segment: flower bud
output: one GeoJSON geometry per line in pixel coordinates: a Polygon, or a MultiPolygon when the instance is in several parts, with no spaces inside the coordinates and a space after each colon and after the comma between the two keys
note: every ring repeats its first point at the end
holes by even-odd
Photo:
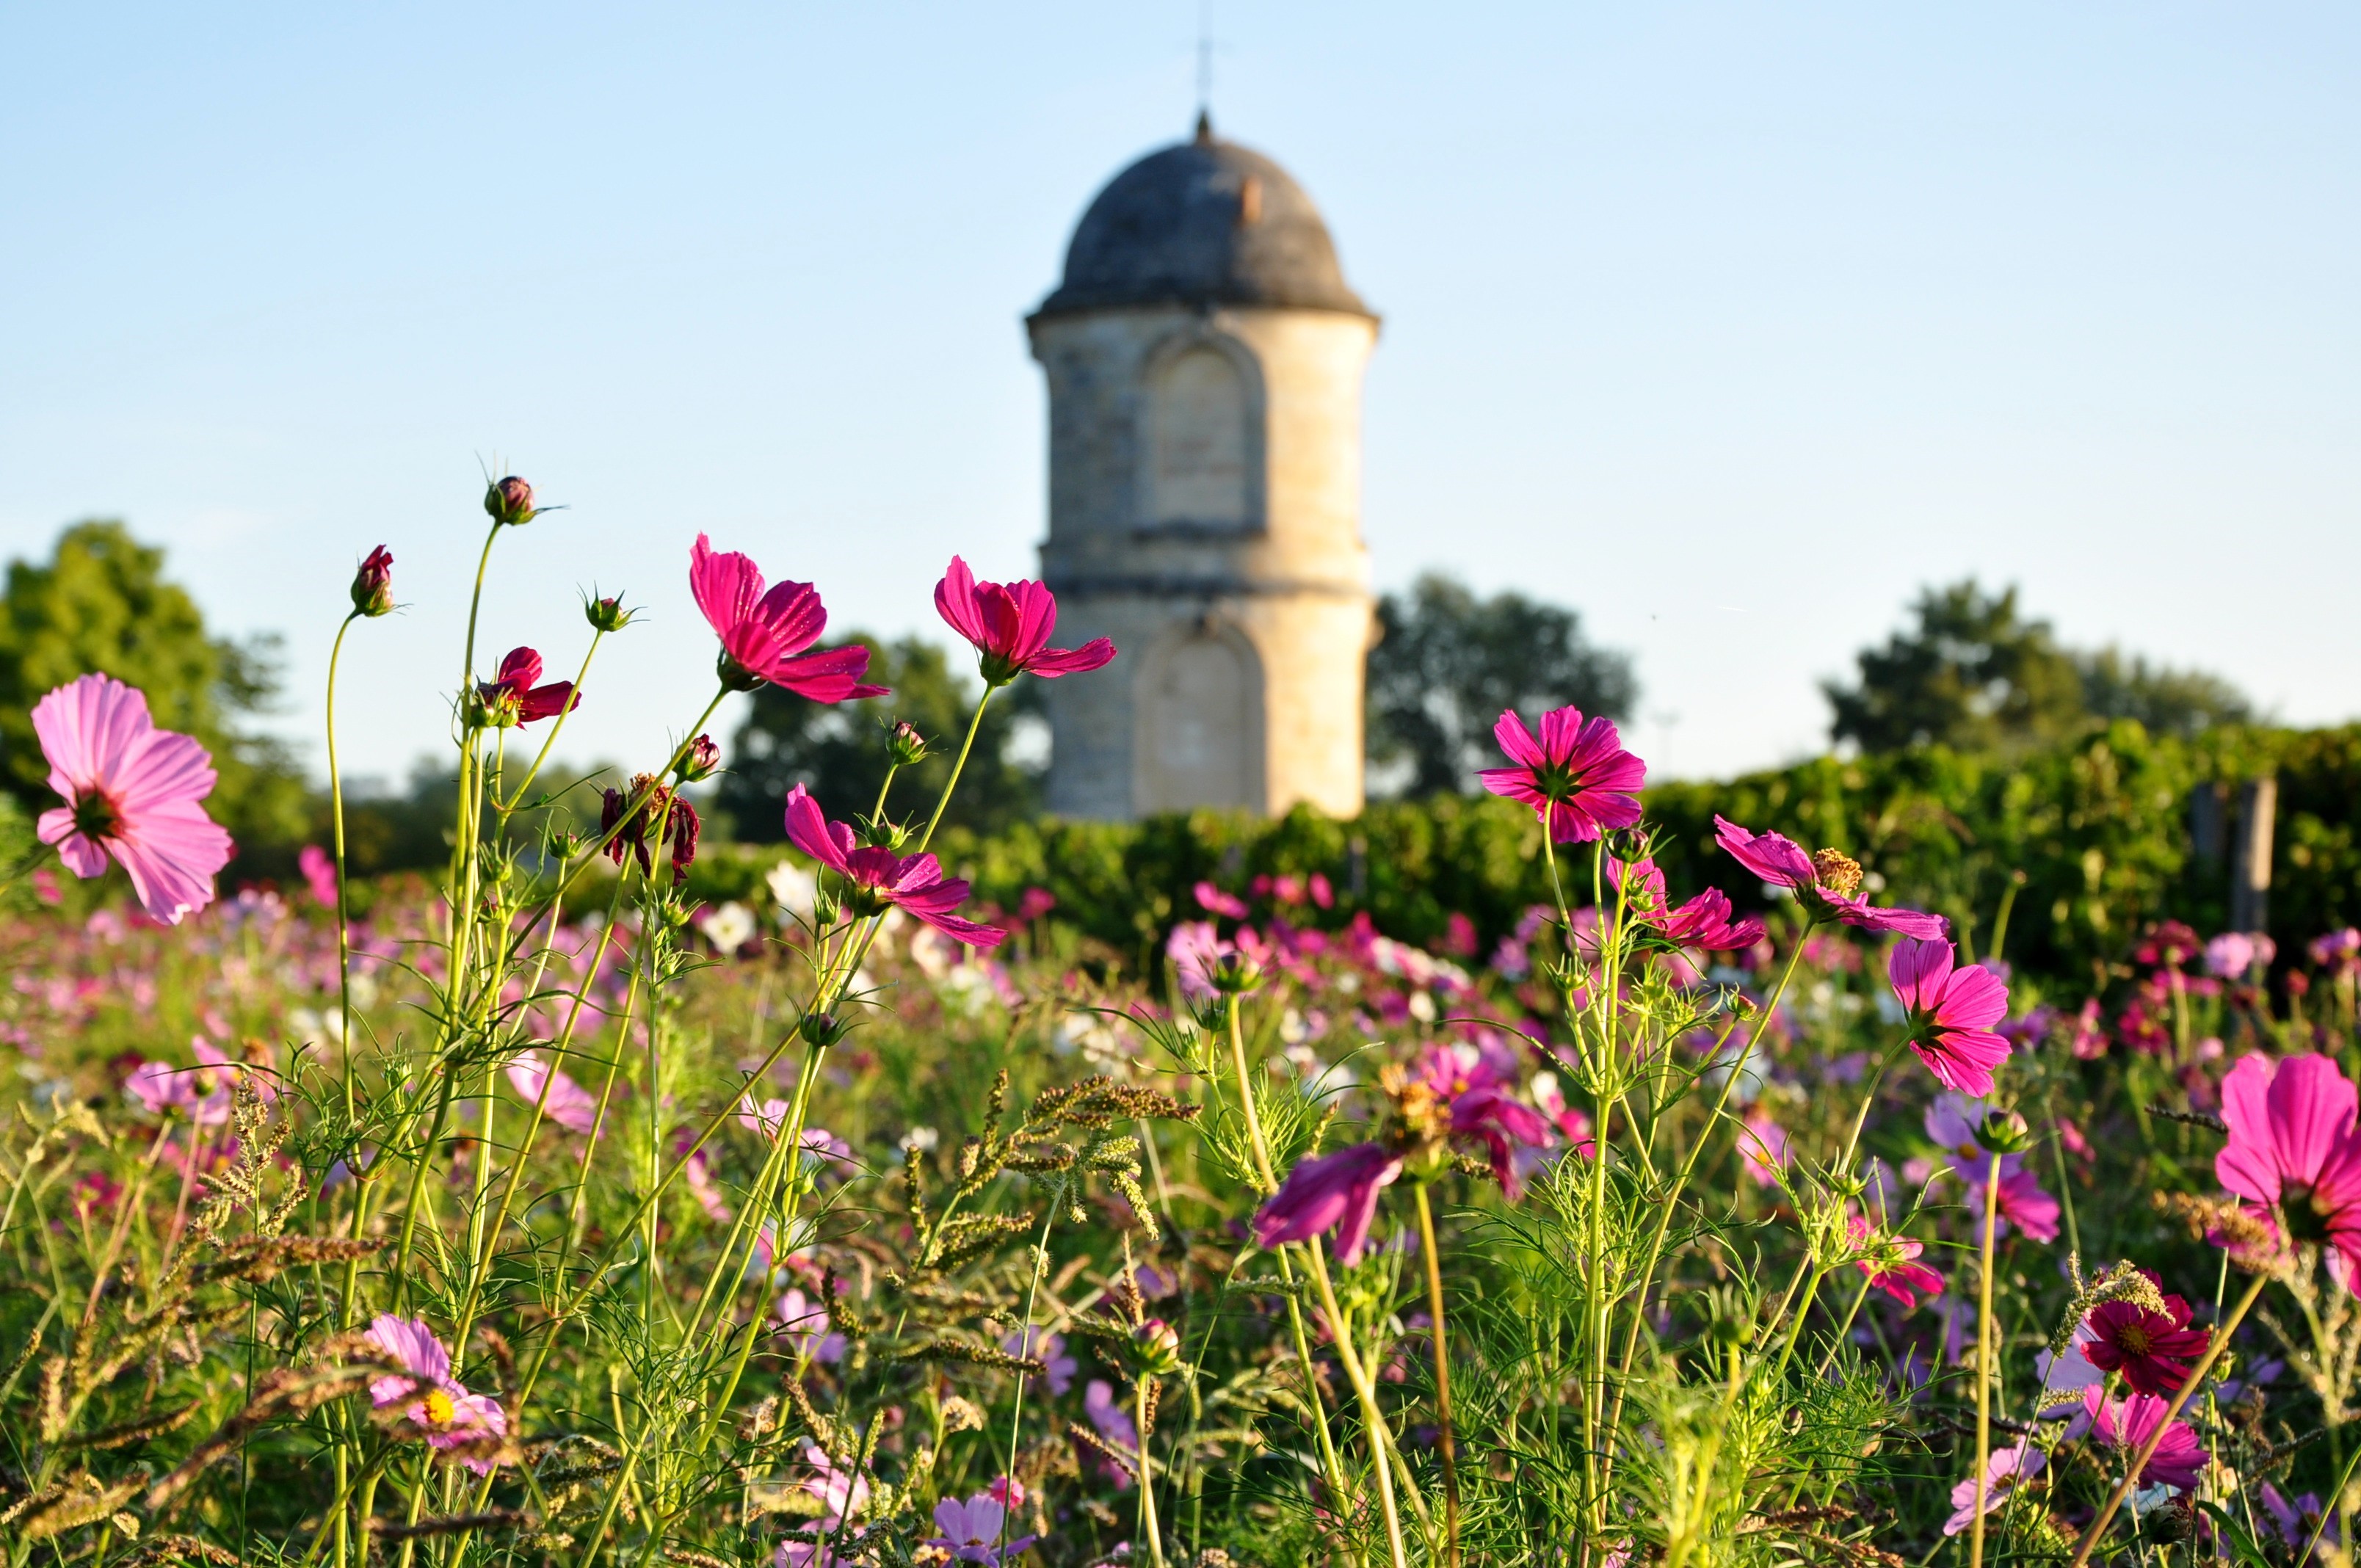
{"type": "Polygon", "coordinates": [[[1261,983],[1262,967],[1246,954],[1233,950],[1219,957],[1211,967],[1208,978],[1216,991],[1230,994],[1237,994],[1252,991],[1261,983]]]}
{"type": "Polygon", "coordinates": [[[840,917],[841,911],[841,902],[832,891],[822,886],[814,893],[813,916],[816,927],[824,930],[833,926],[840,917]]]}
{"type": "Polygon", "coordinates": [[[355,611],[363,617],[375,618],[388,614],[394,607],[390,586],[392,557],[386,546],[380,545],[371,551],[359,566],[351,587],[351,598],[355,611]]]}
{"type": "Polygon", "coordinates": [[[720,768],[720,752],[718,745],[708,734],[699,734],[690,744],[681,764],[680,774],[682,782],[689,784],[700,783],[712,776],[720,768]]]}
{"type": "Polygon", "coordinates": [[[594,630],[602,632],[619,631],[632,621],[636,612],[624,607],[620,597],[592,598],[586,595],[584,604],[586,618],[594,630]]]}
{"type": "Polygon", "coordinates": [[[488,487],[484,501],[485,510],[500,525],[521,526],[531,521],[536,514],[533,488],[528,482],[516,476],[508,476],[488,487]]]}
{"type": "Polygon", "coordinates": [[[828,1013],[809,1013],[805,1014],[798,1024],[797,1032],[807,1043],[816,1047],[828,1047],[843,1036],[850,1025],[828,1013]]]}
{"type": "Polygon", "coordinates": [[[553,823],[544,828],[542,841],[542,849],[544,859],[562,861],[572,859],[582,852],[586,840],[582,835],[570,828],[553,823]]]}
{"type": "Polygon", "coordinates": [[[1168,1376],[1180,1369],[1182,1346],[1179,1333],[1170,1324],[1160,1319],[1149,1319],[1134,1331],[1131,1342],[1134,1354],[1142,1371],[1150,1376],[1168,1376]]]}
{"type": "Polygon", "coordinates": [[[922,761],[927,754],[927,743],[923,736],[906,720],[896,724],[889,739],[889,752],[893,762],[898,766],[913,765],[922,761]]]}
{"type": "Polygon", "coordinates": [[[2017,1112],[1994,1109],[1986,1113],[1979,1135],[1984,1146],[1999,1154],[2020,1154],[2031,1146],[2034,1138],[2026,1118],[2017,1112]]]}

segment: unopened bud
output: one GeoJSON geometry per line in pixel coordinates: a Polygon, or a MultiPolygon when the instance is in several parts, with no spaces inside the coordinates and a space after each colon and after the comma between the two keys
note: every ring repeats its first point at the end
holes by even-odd
{"type": "Polygon", "coordinates": [[[927,754],[927,740],[907,720],[896,724],[889,739],[889,751],[894,764],[901,766],[913,765],[922,761],[927,754]]]}
{"type": "Polygon", "coordinates": [[[808,1013],[799,1021],[797,1032],[807,1044],[817,1047],[827,1047],[841,1038],[849,1026],[830,1014],[808,1013]]]}
{"type": "Polygon", "coordinates": [[[690,744],[681,764],[680,776],[684,783],[692,784],[699,783],[712,776],[720,767],[720,753],[719,746],[708,735],[699,733],[690,744]]]}
{"type": "Polygon", "coordinates": [[[536,514],[533,488],[528,482],[516,476],[508,476],[488,487],[484,501],[485,510],[499,524],[520,526],[531,521],[536,514]]]}
{"type": "Polygon", "coordinates": [[[602,632],[619,631],[631,621],[636,612],[624,607],[620,597],[593,598],[586,596],[584,603],[586,618],[594,630],[602,632]]]}
{"type": "Polygon", "coordinates": [[[1233,950],[1219,957],[1211,967],[1209,978],[1215,990],[1229,994],[1236,994],[1253,991],[1261,981],[1263,970],[1257,962],[1242,953],[1233,950]]]}
{"type": "Polygon", "coordinates": [[[2020,1154],[2032,1146],[2033,1138],[2030,1127],[2026,1118],[2019,1113],[1994,1109],[1987,1113],[1982,1124],[1980,1139],[1986,1148],[1999,1154],[2020,1154]]]}
{"type": "Polygon", "coordinates": [[[832,891],[823,887],[815,892],[813,915],[816,926],[823,930],[834,925],[841,913],[841,902],[832,891]]]}
{"type": "Polygon", "coordinates": [[[1150,1376],[1167,1376],[1178,1371],[1181,1365],[1181,1340],[1173,1326],[1160,1319],[1149,1319],[1134,1331],[1132,1338],[1133,1350],[1142,1371],[1150,1376]]]}
{"type": "Polygon", "coordinates": [[[583,836],[571,828],[552,824],[544,830],[542,846],[544,858],[561,861],[569,860],[581,853],[585,841],[583,836]]]}
{"type": "Polygon", "coordinates": [[[351,598],[356,612],[363,617],[375,618],[388,614],[394,607],[390,586],[392,557],[386,546],[380,545],[373,550],[359,566],[351,587],[351,598]]]}

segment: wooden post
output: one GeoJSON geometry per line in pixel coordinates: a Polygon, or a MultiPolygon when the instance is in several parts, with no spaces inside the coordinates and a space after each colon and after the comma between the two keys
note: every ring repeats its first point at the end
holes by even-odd
{"type": "Polygon", "coordinates": [[[2231,930],[2241,932],[2262,932],[2268,928],[2268,897],[2272,873],[2276,809],[2276,778],[2268,776],[2246,782],[2241,788],[2235,830],[2231,845],[2231,930]]]}

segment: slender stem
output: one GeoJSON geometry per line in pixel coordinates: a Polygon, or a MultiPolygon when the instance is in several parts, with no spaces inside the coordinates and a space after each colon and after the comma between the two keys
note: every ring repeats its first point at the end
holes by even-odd
{"type": "Polygon", "coordinates": [[[528,773],[504,803],[496,799],[495,806],[504,818],[515,811],[546,762],[574,707],[578,705],[582,686],[594,656],[605,634],[604,630],[594,630],[594,635],[570,690],[569,700],[556,716],[528,773]]]}
{"type": "Polygon", "coordinates": [[[1335,1295],[1321,1247],[1316,1239],[1309,1245],[1308,1255],[1340,1360],[1361,1404],[1388,1540],[1390,1562],[1394,1568],[1408,1568],[1408,1558],[1388,1461],[1389,1429],[1372,1381],[1352,1339],[1353,1329],[1335,1295]]]}
{"type": "Polygon", "coordinates": [[[1161,1534],[1154,1497],[1154,1478],[1149,1440],[1149,1408],[1147,1394],[1148,1380],[1143,1376],[1135,1380],[1135,1406],[1138,1441],[1137,1453],[1142,1528],[1148,1538],[1151,1563],[1158,1568],[1164,1568],[1165,1561],[1161,1534]]]}
{"type": "Polygon", "coordinates": [[[2081,1538],[2069,1568],[2084,1568],[2095,1546],[2188,1400],[2202,1382],[2268,1281],[2270,1275],[2257,1272],[2228,1319],[2213,1333],[2203,1355],[2192,1366],[2166,1411],[2128,1464],[2124,1478],[2116,1485],[2104,1506],[2081,1538]]]}
{"type": "Polygon", "coordinates": [[[335,687],[342,644],[352,623],[362,616],[357,609],[344,620],[333,642],[327,674],[325,699],[326,757],[331,786],[332,837],[336,877],[336,911],[340,1001],[339,1044],[343,1052],[343,1083],[345,1117],[348,1128],[356,1113],[351,1071],[351,1024],[349,923],[346,887],[346,841],[340,772],[335,738],[335,687]]]}
{"type": "Polygon", "coordinates": [[[1973,1474],[1974,1497],[1969,1568],[1982,1568],[1986,1530],[1985,1517],[1989,1485],[1990,1398],[1993,1382],[1993,1279],[2002,1156],[1995,1152],[1991,1157],[1985,1195],[1981,1259],[1977,1351],[1975,1458],[1973,1474]]]}
{"type": "Polygon", "coordinates": [[[1447,1568],[1457,1568],[1460,1561],[1459,1503],[1455,1432],[1453,1422],[1444,1296],[1438,1248],[1427,1183],[1421,1182],[1414,1189],[1428,1287],[1440,1440],[1439,1446],[1444,1490],[1447,1568]]]}
{"type": "Polygon", "coordinates": [[[464,655],[461,696],[464,703],[474,678],[473,654],[476,644],[481,598],[488,568],[489,553],[500,534],[502,524],[496,520],[488,533],[480,554],[471,598],[464,655]]]}
{"type": "Polygon", "coordinates": [[[986,707],[998,687],[987,685],[977,704],[951,772],[915,853],[924,853],[943,817],[976,739],[986,707]]]}
{"type": "MultiPolygon", "coordinates": [[[[1054,1199],[1048,1205],[1040,1238],[1034,1252],[1018,1354],[1028,1358],[1038,1356],[1047,1333],[1033,1324],[1038,1288],[1048,1263],[1047,1246],[1060,1205],[1054,1199]]],[[[1020,1367],[1017,1372],[1005,1475],[1013,1485],[1017,1463],[1027,1373],[1020,1367]]],[[[1016,1499],[1013,1486],[1007,1491],[1001,1526],[994,1546],[998,1551],[1005,1542],[1009,1519],[1015,1513],[1016,1499]]],[[[884,806],[882,790],[879,809],[884,806]]]]}

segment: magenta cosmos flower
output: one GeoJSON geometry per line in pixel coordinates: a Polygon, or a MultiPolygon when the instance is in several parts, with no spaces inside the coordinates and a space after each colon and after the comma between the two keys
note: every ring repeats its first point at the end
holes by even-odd
{"type": "MultiPolygon", "coordinates": [[[[506,1434],[506,1416],[499,1402],[488,1396],[470,1393],[453,1377],[451,1355],[423,1319],[379,1314],[365,1337],[405,1371],[379,1378],[369,1385],[373,1405],[380,1409],[408,1401],[401,1416],[413,1426],[423,1430],[431,1447],[451,1449],[506,1434]]],[[[461,1462],[480,1475],[492,1468],[488,1459],[470,1457],[461,1462]]]]}
{"type": "Polygon", "coordinates": [[[577,707],[580,698],[571,682],[539,684],[544,663],[535,649],[519,646],[505,656],[493,681],[478,684],[478,693],[489,727],[504,729],[534,722],[577,707]]]}
{"type": "Polygon", "coordinates": [[[71,805],[42,813],[36,827],[39,841],[56,847],[63,862],[80,879],[103,875],[109,855],[124,867],[146,911],[158,920],[174,924],[213,901],[214,878],[235,850],[231,837],[206,815],[200,803],[212,792],[216,776],[208,753],[194,739],[154,727],[144,694],[109,676],[90,674],[49,693],[31,710],[33,727],[50,768],[47,783],[71,805]]]}
{"type": "Polygon", "coordinates": [[[945,879],[934,856],[928,852],[905,859],[882,847],[860,845],[849,824],[829,821],[801,784],[792,787],[785,801],[785,824],[789,840],[840,876],[849,886],[848,905],[858,915],[875,915],[888,906],[896,907],[959,941],[983,948],[997,946],[1006,935],[1002,929],[965,919],[953,913],[968,895],[971,884],[963,879],[945,879]]]}
{"type": "Polygon", "coordinates": [[[1915,1308],[1921,1294],[1930,1299],[1943,1291],[1946,1282],[1942,1274],[1916,1261],[1924,1252],[1923,1244],[1898,1236],[1881,1235],[1865,1215],[1854,1214],[1848,1218],[1849,1237],[1854,1249],[1869,1255],[1856,1261],[1856,1266],[1868,1279],[1870,1285],[1894,1299],[1906,1308],[1915,1308]]]}
{"type": "Polygon", "coordinates": [[[2279,1060],[2251,1053],[2237,1063],[2222,1084],[2223,1115],[2230,1135],[2216,1158],[2216,1176],[2229,1191],[2246,1200],[2257,1217],[2283,1226],[2295,1242],[2323,1245],[2331,1274],[2341,1284],[2361,1295],[2361,1135],[2356,1136],[2356,1091],[2330,1057],[2311,1054],[2279,1060]]]}
{"type": "Polygon", "coordinates": [[[734,690],[750,690],[765,683],[780,685],[813,700],[827,703],[885,695],[888,688],[859,684],[868,666],[869,650],[857,644],[815,653],[805,653],[826,630],[827,615],[818,595],[808,583],[782,582],[766,589],[761,569],[742,553],[713,553],[707,536],[700,533],[692,549],[691,587],[695,600],[723,645],[717,667],[723,684],[734,690]]]}
{"type": "MultiPolygon", "coordinates": [[[[2119,1400],[2108,1400],[2103,1386],[2086,1389],[2082,1401],[2100,1440],[2127,1455],[2136,1452],[2162,1424],[2170,1401],[2166,1398],[2134,1393],[2119,1400]]],[[[2192,1427],[2185,1421],[2172,1420],[2137,1478],[2143,1486],[2165,1485],[2185,1492],[2193,1489],[2207,1462],[2206,1453],[2192,1427]]]]}
{"type": "Polygon", "coordinates": [[[1889,958],[1889,975],[1894,992],[1908,1014],[1912,1047],[1945,1087],[1979,1096],[1993,1088],[1993,1069],[2006,1059],[2011,1047],[1992,1026],[2006,1015],[2007,988],[1997,976],[1979,965],[1958,970],[1950,942],[1904,938],[1889,958]]]}
{"type": "Polygon", "coordinates": [[[1912,910],[1872,906],[1857,894],[1862,873],[1857,862],[1831,849],[1811,856],[1794,841],[1776,832],[1755,833],[1716,815],[1717,839],[1722,848],[1765,883],[1790,887],[1815,925],[1832,918],[1860,929],[1929,940],[1948,938],[1949,925],[1943,917],[1912,910]]]}
{"type": "Polygon", "coordinates": [[[1752,916],[1733,923],[1730,901],[1719,889],[1708,889],[1677,906],[1671,906],[1664,876],[1650,859],[1627,863],[1610,857],[1608,862],[1608,883],[1611,889],[1620,889],[1635,920],[1654,928],[1664,938],[1680,947],[1727,952],[1753,947],[1766,934],[1763,919],[1752,916]]]}
{"type": "Polygon", "coordinates": [[[1300,1161],[1256,1217],[1257,1243],[1267,1250],[1335,1230],[1337,1258],[1348,1266],[1358,1260],[1374,1220],[1379,1192],[1401,1175],[1403,1161],[1380,1145],[1366,1144],[1300,1161]]]}
{"type": "Polygon", "coordinates": [[[2179,1391],[2195,1360],[2202,1354],[2211,1338],[2204,1330],[2191,1327],[2191,1310],[2181,1296],[2164,1296],[2164,1312],[2155,1312],[2129,1300],[2106,1301],[2092,1309],[2086,1321],[2091,1336],[2079,1346],[2089,1364],[2102,1372],[2122,1372],[2131,1389],[2145,1395],[2169,1396],[2179,1391]]]}
{"type": "Polygon", "coordinates": [[[1004,584],[977,581],[961,557],[955,555],[935,591],[935,604],[942,620],[979,651],[981,674],[989,686],[1004,685],[1024,673],[1049,678],[1099,669],[1116,656],[1117,649],[1103,636],[1072,650],[1048,647],[1058,617],[1054,595],[1041,583],[1023,580],[1004,584]]]}
{"type": "Polygon", "coordinates": [[[1641,807],[1636,796],[1644,781],[1645,764],[1621,747],[1616,725],[1602,716],[1587,719],[1578,708],[1566,707],[1543,714],[1538,740],[1513,710],[1503,712],[1495,725],[1495,738],[1513,766],[1481,771],[1479,777],[1487,792],[1532,806],[1556,842],[1596,841],[1603,829],[1630,827],[1641,819],[1641,807]]]}

